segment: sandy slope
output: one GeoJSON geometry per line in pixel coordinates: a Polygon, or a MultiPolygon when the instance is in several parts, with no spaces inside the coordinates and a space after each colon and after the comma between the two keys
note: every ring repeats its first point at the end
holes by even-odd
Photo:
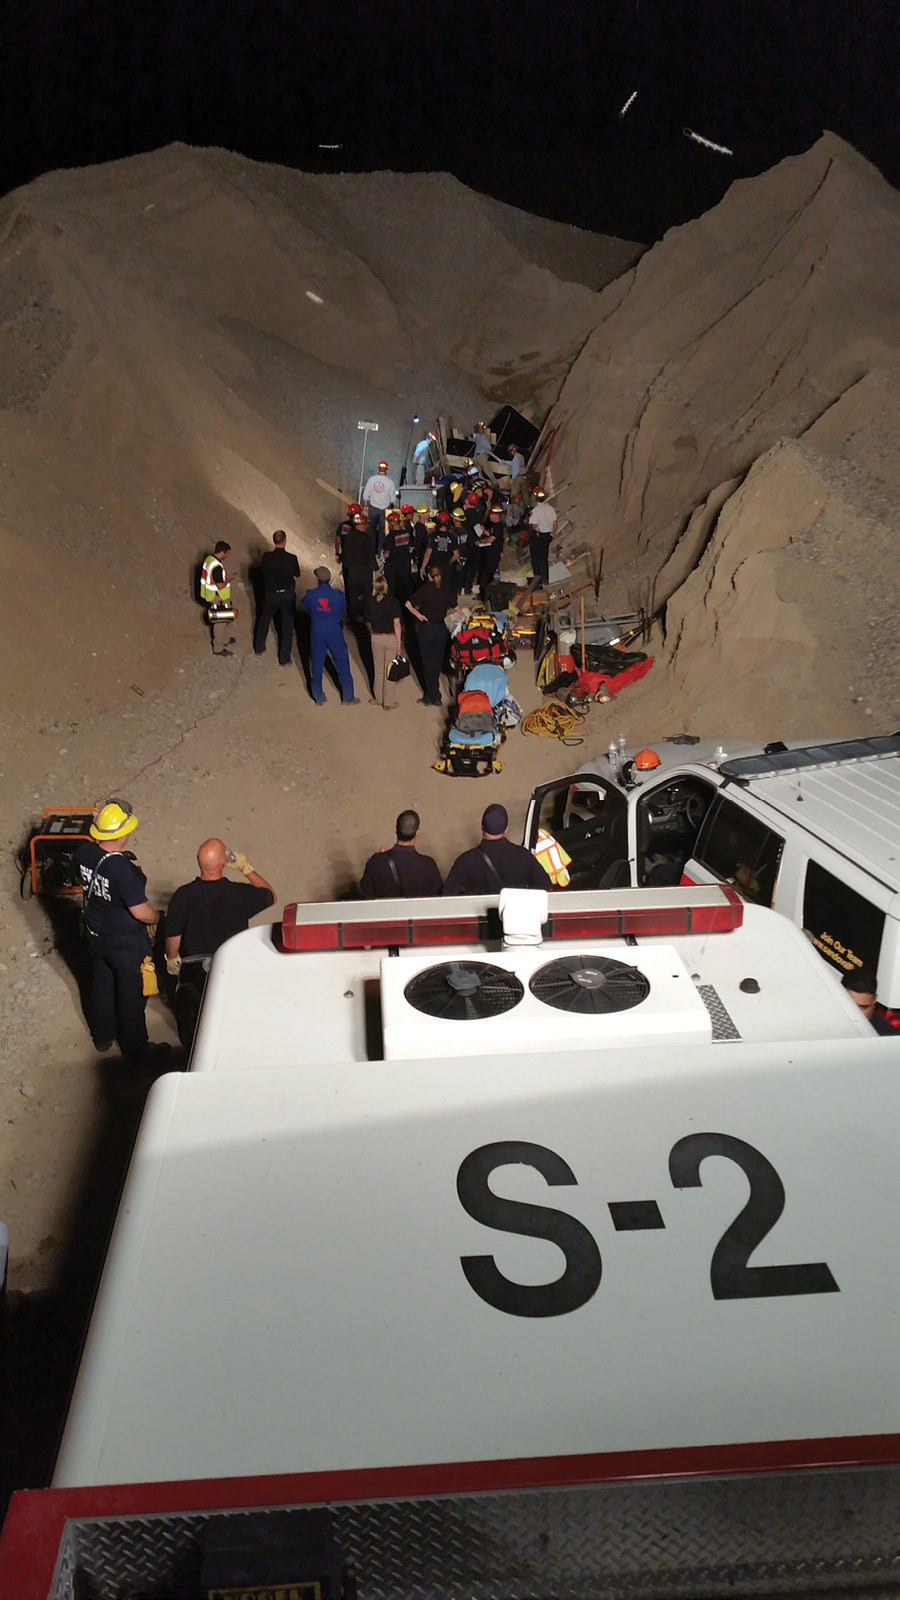
{"type": "Polygon", "coordinates": [[[897,377],[900,352],[900,196],[847,145],[827,134],[809,151],[756,178],[736,183],[711,213],[671,232],[601,296],[603,317],[563,386],[551,476],[581,537],[606,548],[607,596],[621,602],[651,592],[667,609],[669,705],[712,727],[734,716],[736,685],[751,709],[742,731],[802,737],[812,726],[835,733],[864,725],[868,707],[876,725],[895,725],[898,716],[896,502],[899,471],[897,377]]]}
{"type": "MultiPolygon", "coordinates": [[[[44,805],[89,802],[123,791],[143,817],[137,847],[156,901],[193,874],[197,842],[217,832],[249,852],[285,898],[324,898],[346,889],[403,806],[420,805],[428,844],[445,867],[473,838],[487,798],[505,797],[518,821],[535,778],[559,769],[555,748],[517,742],[502,776],[480,783],[455,782],[432,772],[440,722],[405,685],[403,708],[388,718],[374,706],[314,712],[298,669],[248,655],[252,607],[245,576],[275,528],[283,525],[306,573],[330,551],[340,504],[316,479],[356,492],[361,416],[381,421],[375,449],[400,464],[413,411],[473,422],[493,387],[536,405],[559,382],[596,318],[597,290],[641,253],[638,247],[533,220],[468,191],[446,175],[321,178],[258,165],[226,152],[173,148],[95,169],[50,174],[0,205],[0,547],[6,596],[0,797],[5,825],[0,974],[0,1109],[5,1120],[0,1214],[11,1226],[13,1285],[47,1286],[102,1235],[135,1112],[113,1061],[104,1067],[93,1054],[66,959],[66,923],[19,899],[15,854],[44,805]],[[224,533],[239,571],[238,654],[213,663],[192,591],[195,562],[224,533]]],[[[162,1001],[150,1005],[155,1037],[175,1038],[162,1001]]],[[[535,699],[524,664],[518,671],[524,699],[535,699]]]]}

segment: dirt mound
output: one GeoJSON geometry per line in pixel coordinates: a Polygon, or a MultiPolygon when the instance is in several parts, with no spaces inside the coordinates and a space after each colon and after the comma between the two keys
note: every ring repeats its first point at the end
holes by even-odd
{"type": "MultiPolygon", "coordinates": [[[[401,708],[388,718],[366,700],[364,663],[350,641],[360,705],[344,712],[336,695],[316,714],[295,656],[290,672],[251,652],[248,568],[281,525],[307,578],[317,560],[332,561],[338,500],[316,480],[355,496],[362,457],[358,418],[380,422],[368,459],[383,452],[400,472],[413,413],[472,423],[495,391],[541,408],[597,318],[598,288],[639,253],[638,247],[592,237],[497,206],[445,176],[309,177],[225,153],[174,147],[132,160],[45,176],[0,204],[0,555],[4,576],[4,704],[0,712],[0,806],[6,826],[0,864],[0,1035],[0,1111],[9,1137],[0,1179],[0,1215],[11,1227],[15,1284],[46,1285],[67,1255],[83,1280],[86,1212],[94,1216],[99,1247],[109,1219],[96,1210],[96,1193],[112,1193],[121,1170],[108,1160],[106,1097],[128,1096],[118,1062],[98,1063],[80,1009],[69,938],[52,902],[20,902],[16,852],[44,806],[88,804],[112,792],[126,795],[142,819],[136,846],[157,905],[194,874],[197,842],[213,832],[248,850],[286,899],[326,898],[350,887],[402,808],[419,806],[429,847],[444,867],[478,836],[482,785],[453,786],[432,770],[445,718],[417,704],[415,681],[401,686],[401,708]],[[231,541],[239,615],[234,658],[214,661],[193,595],[194,564],[218,536],[231,541]],[[105,1151],[99,1178],[88,1151],[94,1142],[105,1151]]],[[[520,817],[533,782],[559,766],[555,749],[523,745],[491,788],[520,817]]],[[[155,1039],[173,1038],[168,1008],[153,1000],[148,1016],[155,1039]]],[[[538,696],[523,661],[515,693],[529,706],[538,696]]]]}
{"type": "Polygon", "coordinates": [[[561,498],[579,532],[604,549],[611,590],[667,601],[671,659],[687,723],[730,728],[729,704],[751,665],[757,676],[753,721],[771,732],[808,732],[814,707],[816,732],[840,732],[854,714],[850,683],[879,717],[896,717],[896,681],[889,658],[868,651],[870,632],[887,644],[884,620],[897,610],[896,564],[889,561],[900,458],[896,428],[895,368],[900,364],[900,197],[852,149],[828,134],[811,150],[754,179],[736,183],[711,213],[670,233],[600,297],[603,319],[574,365],[560,397],[552,478],[572,485],[561,498]],[[840,547],[854,575],[839,607],[827,551],[840,547]],[[778,449],[784,439],[803,441],[795,449],[778,449]],[[717,670],[709,674],[710,639],[717,670]]]}
{"type": "MultiPolygon", "coordinates": [[[[236,549],[282,525],[305,565],[327,556],[337,505],[316,479],[354,496],[362,463],[360,417],[380,421],[375,450],[401,468],[413,413],[455,415],[468,426],[496,387],[536,402],[556,387],[596,318],[597,294],[580,282],[564,282],[524,257],[508,237],[517,214],[486,201],[445,175],[312,176],[177,145],[155,153],[90,169],[50,174],[8,197],[0,209],[0,391],[8,459],[0,547],[14,600],[11,649],[26,652],[41,575],[52,562],[54,595],[66,597],[53,658],[35,661],[35,692],[67,713],[86,694],[106,705],[117,676],[103,641],[121,638],[120,611],[126,594],[135,634],[166,629],[190,585],[190,567],[212,535],[227,535],[236,549]],[[102,646],[95,652],[76,653],[86,615],[102,646]],[[133,582],[134,562],[147,569],[145,582],[133,582]]],[[[611,274],[638,251],[618,241],[581,239],[576,270],[611,274]]],[[[544,223],[535,253],[557,232],[572,258],[578,231],[544,223]]],[[[528,218],[517,218],[517,233],[527,237],[528,218]]]]}

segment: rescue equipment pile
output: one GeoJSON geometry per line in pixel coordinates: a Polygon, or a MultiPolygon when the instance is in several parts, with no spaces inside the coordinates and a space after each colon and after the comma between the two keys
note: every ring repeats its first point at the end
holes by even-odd
{"type": "Polygon", "coordinates": [[[516,662],[516,653],[510,642],[508,620],[504,614],[488,610],[484,605],[478,604],[463,614],[462,619],[451,635],[450,660],[452,673],[463,673],[474,667],[490,663],[509,669],[516,662]]]}

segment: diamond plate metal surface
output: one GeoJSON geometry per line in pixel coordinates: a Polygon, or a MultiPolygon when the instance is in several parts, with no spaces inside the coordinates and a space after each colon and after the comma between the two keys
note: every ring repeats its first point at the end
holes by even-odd
{"type": "Polygon", "coordinates": [[[75,1594],[76,1552],[76,1524],[67,1521],[58,1551],[51,1596],[64,1596],[66,1600],[75,1594]]]}
{"type": "Polygon", "coordinates": [[[737,1040],[742,1037],[714,986],[709,984],[697,985],[697,991],[709,1013],[712,1023],[714,1041],[737,1040]]]}
{"type": "MultiPolygon", "coordinates": [[[[650,1482],[407,1500],[334,1503],[331,1508],[337,1546],[356,1563],[359,1600],[574,1600],[717,1600],[725,1595],[755,1597],[796,1595],[897,1600],[900,1595],[900,1469],[893,1467],[650,1482]]],[[[75,1561],[61,1555],[50,1600],[116,1600],[131,1589],[155,1600],[189,1600],[196,1594],[202,1533],[214,1516],[241,1516],[239,1512],[87,1519],[68,1524],[75,1561]]]]}
{"type": "MultiPolygon", "coordinates": [[[[200,1551],[202,1535],[210,1519],[208,1513],[124,1518],[104,1518],[74,1522],[75,1576],[71,1600],[117,1600],[128,1591],[175,1600],[199,1594],[200,1551]]],[[[69,1591],[61,1590],[59,1600],[69,1600],[69,1591]]]]}

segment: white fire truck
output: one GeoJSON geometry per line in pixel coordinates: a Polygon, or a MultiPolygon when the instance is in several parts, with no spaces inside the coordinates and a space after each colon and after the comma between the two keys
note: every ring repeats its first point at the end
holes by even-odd
{"type": "Polygon", "coordinates": [[[897,1248],[900,1039],[878,1038],[798,927],[722,885],[287,907],[281,925],[249,929],[216,954],[189,1071],[157,1081],[143,1117],[50,1491],[15,1497],[0,1552],[0,1597],[192,1595],[653,1596],[782,1593],[841,1593],[846,1570],[873,1581],[895,1572],[900,1416],[900,1258],[897,1248]]]}

